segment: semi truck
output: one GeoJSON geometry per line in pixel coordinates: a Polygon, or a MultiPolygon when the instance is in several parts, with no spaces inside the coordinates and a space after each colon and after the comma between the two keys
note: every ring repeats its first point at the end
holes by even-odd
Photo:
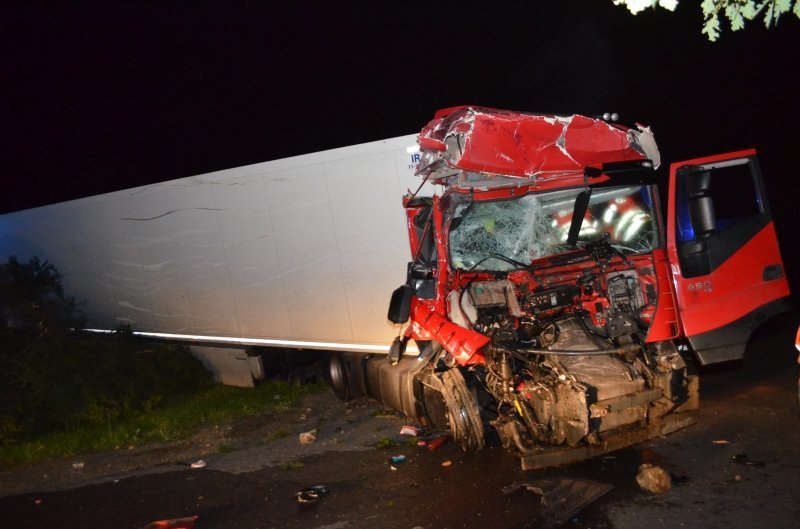
{"type": "Polygon", "coordinates": [[[387,318],[402,327],[385,359],[363,354],[330,354],[328,374],[339,397],[370,395],[435,429],[447,429],[465,451],[480,450],[492,437],[519,455],[524,469],[553,466],[602,454],[692,424],[699,408],[699,384],[694,362],[706,365],[742,358],[749,335],[759,323],[789,307],[789,291],[755,151],[751,149],[675,163],[670,165],[667,207],[663,213],[656,183],[660,157],[652,132],[646,126],[624,127],[601,117],[541,115],[476,107],[458,107],[441,110],[419,134],[420,160],[415,174],[441,191],[430,197],[411,192],[403,197],[411,252],[406,281],[392,295],[387,318]],[[420,354],[406,357],[405,348],[413,340],[420,354]]]}
{"type": "Polygon", "coordinates": [[[36,256],[56,266],[63,276],[65,292],[80,301],[94,332],[111,332],[122,326],[143,337],[188,342],[224,382],[247,385],[260,376],[258,359],[279,349],[324,351],[326,376],[340,399],[369,396],[434,430],[447,431],[464,450],[476,451],[495,441],[518,454],[525,469],[553,466],[605,453],[692,424],[699,408],[699,382],[695,367],[742,358],[749,335],[761,322],[789,307],[789,291],[755,150],[750,149],[670,164],[665,203],[657,190],[660,156],[652,131],[643,125],[626,127],[605,116],[558,116],[466,106],[440,110],[420,133],[129,189],[0,216],[0,258],[36,256]]]}

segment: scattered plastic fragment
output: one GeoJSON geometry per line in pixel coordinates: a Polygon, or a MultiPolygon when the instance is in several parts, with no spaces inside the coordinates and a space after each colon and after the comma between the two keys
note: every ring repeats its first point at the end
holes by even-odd
{"type": "Polygon", "coordinates": [[[434,451],[438,449],[447,442],[449,436],[440,436],[428,441],[427,446],[428,450],[434,451]]]}
{"type": "Polygon", "coordinates": [[[34,502],[36,505],[40,505],[41,504],[43,500],[40,498],[38,498],[34,500],[34,502]]]}
{"type": "Polygon", "coordinates": [[[569,520],[581,510],[614,488],[612,484],[580,479],[544,479],[533,482],[515,482],[501,490],[505,494],[512,494],[523,488],[539,496],[542,507],[537,518],[538,523],[537,527],[552,527],[557,526],[569,520]]]}
{"type": "Polygon", "coordinates": [[[310,431],[301,433],[299,435],[299,442],[302,444],[310,444],[316,441],[317,435],[317,430],[315,429],[310,431]]]}
{"type": "Polygon", "coordinates": [[[452,461],[448,460],[446,460],[441,463],[442,468],[443,467],[448,467],[452,465],[452,461]]]}
{"type": "Polygon", "coordinates": [[[405,455],[399,455],[395,456],[392,456],[389,461],[393,464],[397,464],[406,462],[407,458],[405,455]]]}
{"type": "Polygon", "coordinates": [[[203,460],[201,459],[191,463],[190,467],[193,468],[201,468],[205,467],[207,463],[203,460]]]}
{"type": "Polygon", "coordinates": [[[156,521],[151,523],[144,527],[144,529],[193,529],[198,517],[197,515],[187,517],[156,521]]]}
{"type": "Polygon", "coordinates": [[[400,435],[412,436],[413,437],[419,436],[421,430],[414,426],[408,425],[404,425],[400,431],[400,435]]]}
{"type": "Polygon", "coordinates": [[[72,464],[72,468],[76,470],[80,470],[84,468],[85,465],[84,462],[77,462],[72,464]]]}
{"type": "Polygon", "coordinates": [[[317,485],[315,486],[309,487],[295,493],[295,498],[298,503],[303,504],[315,503],[317,501],[324,495],[328,493],[329,491],[328,487],[323,485],[317,485]]]}
{"type": "Polygon", "coordinates": [[[767,464],[762,461],[756,461],[750,460],[746,454],[743,453],[732,456],[733,461],[743,465],[759,467],[763,467],[767,464]]]}
{"type": "Polygon", "coordinates": [[[730,444],[730,442],[726,440],[713,440],[712,443],[718,445],[725,445],[730,444]]]}
{"type": "Polygon", "coordinates": [[[672,482],[670,474],[660,466],[653,465],[648,463],[640,465],[636,480],[640,487],[652,493],[658,494],[668,491],[672,486],[672,482]]]}

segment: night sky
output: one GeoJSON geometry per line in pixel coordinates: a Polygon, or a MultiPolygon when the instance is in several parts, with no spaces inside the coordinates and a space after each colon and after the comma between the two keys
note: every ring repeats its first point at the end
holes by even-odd
{"type": "MultiPolygon", "coordinates": [[[[710,43],[700,31],[703,23],[698,1],[682,0],[675,13],[652,9],[635,16],[608,0],[564,0],[485,3],[464,0],[440,6],[429,2],[274,2],[258,4],[171,2],[32,6],[26,1],[0,7],[2,173],[1,213],[156,182],[331,148],[418,132],[438,108],[466,104],[561,114],[618,112],[622,123],[652,125],[666,165],[671,161],[751,147],[758,149],[784,254],[792,254],[798,207],[796,155],[800,149],[796,123],[800,106],[800,20],[788,13],[774,29],[766,30],[760,20],[733,34],[727,27],[718,43],[710,43]]],[[[791,277],[799,275],[800,267],[786,263],[791,277]]]]}

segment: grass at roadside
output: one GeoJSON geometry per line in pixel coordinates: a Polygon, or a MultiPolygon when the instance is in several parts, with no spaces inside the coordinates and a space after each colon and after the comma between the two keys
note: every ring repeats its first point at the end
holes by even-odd
{"type": "Polygon", "coordinates": [[[254,389],[216,386],[189,394],[179,395],[162,403],[155,409],[144,411],[128,419],[105,426],[85,426],[63,431],[52,432],[32,439],[10,443],[0,448],[0,466],[7,467],[72,456],[78,454],[108,450],[151,442],[168,442],[184,438],[197,428],[206,425],[224,424],[239,418],[290,407],[302,395],[324,389],[324,384],[299,386],[280,381],[269,381],[254,389]]]}

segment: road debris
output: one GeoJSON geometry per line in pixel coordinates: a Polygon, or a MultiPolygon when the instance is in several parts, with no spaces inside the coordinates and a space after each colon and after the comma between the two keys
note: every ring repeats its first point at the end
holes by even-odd
{"type": "Polygon", "coordinates": [[[566,522],[581,510],[614,488],[612,484],[582,479],[544,479],[533,482],[515,482],[503,488],[502,492],[507,495],[512,494],[521,489],[526,490],[540,496],[541,509],[537,518],[540,527],[554,527],[566,522]]]}
{"type": "Polygon", "coordinates": [[[755,461],[748,459],[748,455],[743,453],[732,456],[732,460],[737,463],[748,466],[763,467],[767,464],[762,461],[755,461]]]}
{"type": "Polygon", "coordinates": [[[421,432],[421,429],[417,427],[409,425],[404,425],[400,431],[400,435],[415,437],[419,436],[421,432]]]}
{"type": "Polygon", "coordinates": [[[308,504],[317,502],[320,498],[329,492],[328,487],[323,485],[317,485],[303,489],[295,493],[295,498],[298,503],[303,504],[308,504]]]}
{"type": "Polygon", "coordinates": [[[443,467],[448,467],[452,465],[452,461],[450,460],[446,460],[441,463],[442,468],[443,467]]]}
{"type": "Polygon", "coordinates": [[[197,515],[173,519],[163,520],[153,522],[144,527],[144,529],[193,529],[198,517],[197,515]]]}
{"type": "Polygon", "coordinates": [[[317,437],[317,430],[315,429],[310,431],[301,433],[299,435],[299,442],[302,444],[311,444],[315,442],[317,437]]]}
{"type": "Polygon", "coordinates": [[[449,437],[447,436],[440,436],[433,439],[427,441],[427,448],[432,451],[434,451],[438,449],[444,444],[448,441],[449,437]]]}
{"type": "Polygon", "coordinates": [[[713,440],[712,443],[718,445],[725,445],[730,444],[730,441],[722,439],[720,440],[713,440]]]}
{"type": "Polygon", "coordinates": [[[672,486],[672,480],[670,474],[660,466],[654,465],[647,463],[640,465],[636,480],[640,487],[652,493],[657,494],[668,491],[672,486]]]}
{"type": "Polygon", "coordinates": [[[405,455],[399,455],[395,456],[392,456],[389,461],[393,464],[397,464],[406,462],[407,458],[405,455]]]}
{"type": "Polygon", "coordinates": [[[84,462],[76,462],[72,464],[72,468],[75,470],[81,470],[84,468],[85,464],[84,462]]]}
{"type": "Polygon", "coordinates": [[[190,464],[190,468],[196,469],[205,467],[207,463],[204,460],[200,459],[190,464]]]}

